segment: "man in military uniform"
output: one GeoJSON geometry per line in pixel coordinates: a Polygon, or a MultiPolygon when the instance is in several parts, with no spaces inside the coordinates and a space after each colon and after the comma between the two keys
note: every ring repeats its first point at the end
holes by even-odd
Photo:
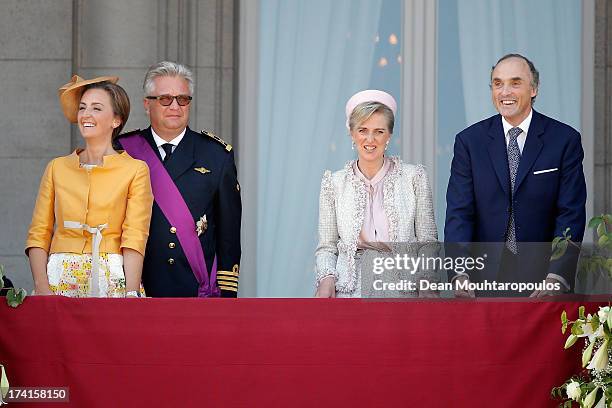
{"type": "Polygon", "coordinates": [[[178,63],[163,61],[148,69],[144,82],[144,108],[150,119],[151,126],[144,130],[133,131],[119,137],[118,142],[131,156],[146,161],[151,171],[151,180],[155,199],[143,270],[143,283],[148,297],[237,297],[241,250],[240,243],[241,208],[240,192],[232,147],[210,132],[196,133],[187,127],[194,86],[192,72],[186,67],[178,63]]]}

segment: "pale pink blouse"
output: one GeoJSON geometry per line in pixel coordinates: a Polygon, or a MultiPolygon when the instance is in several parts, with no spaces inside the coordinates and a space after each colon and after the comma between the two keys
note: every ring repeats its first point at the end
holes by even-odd
{"type": "Polygon", "coordinates": [[[389,226],[387,217],[384,210],[384,197],[383,193],[384,179],[392,169],[393,165],[392,161],[385,157],[382,168],[378,172],[372,179],[368,179],[359,169],[356,160],[353,166],[354,174],[365,184],[367,193],[367,201],[364,214],[364,222],[359,237],[358,247],[363,249],[371,247],[371,243],[376,242],[389,242],[389,226]]]}

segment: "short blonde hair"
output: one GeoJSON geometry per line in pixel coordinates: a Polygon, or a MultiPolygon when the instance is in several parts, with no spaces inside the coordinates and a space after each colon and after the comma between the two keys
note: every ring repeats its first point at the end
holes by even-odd
{"type": "Polygon", "coordinates": [[[370,101],[372,102],[364,102],[356,106],[351,113],[349,120],[349,130],[353,130],[362,123],[370,118],[374,113],[378,112],[382,114],[386,120],[389,133],[393,133],[394,125],[394,115],[391,109],[387,106],[379,102],[370,101]]]}

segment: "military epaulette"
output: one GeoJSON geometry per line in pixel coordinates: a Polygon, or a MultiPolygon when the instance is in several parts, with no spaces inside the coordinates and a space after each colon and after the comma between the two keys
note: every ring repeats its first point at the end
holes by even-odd
{"type": "Polygon", "coordinates": [[[228,153],[232,150],[232,146],[217,136],[217,135],[210,131],[205,130],[201,130],[201,134],[209,137],[221,144],[228,153]]]}
{"type": "Polygon", "coordinates": [[[135,129],[128,132],[121,133],[121,134],[117,136],[117,139],[130,136],[135,134],[139,134],[142,133],[141,129],[135,129]]]}

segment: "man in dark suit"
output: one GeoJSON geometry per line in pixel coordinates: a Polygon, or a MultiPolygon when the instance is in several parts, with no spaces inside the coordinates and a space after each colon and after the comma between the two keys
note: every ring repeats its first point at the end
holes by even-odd
{"type": "Polygon", "coordinates": [[[535,247],[539,245],[523,243],[546,243],[544,247],[549,248],[554,236],[561,236],[568,227],[573,241],[582,242],[585,225],[586,186],[582,167],[583,151],[579,133],[569,126],[539,113],[532,109],[538,91],[539,75],[532,62],[520,54],[508,54],[500,59],[491,70],[492,101],[499,114],[479,122],[460,132],[456,137],[447,194],[447,206],[445,228],[445,243],[464,243],[473,242],[500,243],[488,256],[488,263],[494,266],[487,269],[483,276],[476,277],[463,273],[453,278],[461,280],[493,280],[509,282],[547,282],[560,290],[536,290],[530,296],[540,296],[568,291],[573,287],[575,272],[576,253],[569,254],[565,262],[548,262],[549,253],[535,247]]]}
{"type": "Polygon", "coordinates": [[[188,126],[191,102],[194,89],[193,76],[188,68],[180,64],[165,61],[151,67],[145,76],[144,87],[144,107],[152,125],[144,130],[133,131],[121,136],[118,141],[132,156],[146,161],[151,171],[151,178],[155,200],[143,268],[143,282],[147,296],[160,297],[237,297],[241,253],[240,240],[241,210],[240,187],[238,183],[232,147],[210,132],[195,133],[188,126]]]}

